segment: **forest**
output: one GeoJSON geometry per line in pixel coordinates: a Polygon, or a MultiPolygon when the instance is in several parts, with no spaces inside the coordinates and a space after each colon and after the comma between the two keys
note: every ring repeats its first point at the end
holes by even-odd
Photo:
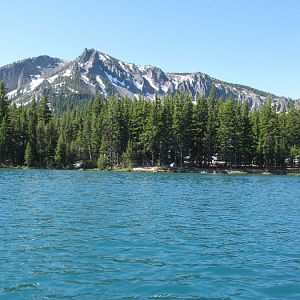
{"type": "Polygon", "coordinates": [[[214,88],[208,97],[202,96],[195,101],[189,94],[177,94],[153,100],[120,98],[111,95],[107,100],[98,94],[83,106],[71,109],[60,114],[51,108],[51,100],[46,95],[37,103],[34,99],[25,107],[9,103],[4,83],[0,81],[0,166],[26,166],[32,168],[72,168],[76,162],[81,162],[85,168],[98,168],[102,170],[116,168],[130,168],[138,166],[212,167],[212,159],[215,155],[222,163],[221,167],[232,168],[255,167],[270,170],[276,168],[299,167],[300,143],[300,112],[292,104],[289,110],[277,114],[271,99],[267,99],[259,111],[249,111],[248,103],[241,103],[230,99],[217,99],[214,88]]]}

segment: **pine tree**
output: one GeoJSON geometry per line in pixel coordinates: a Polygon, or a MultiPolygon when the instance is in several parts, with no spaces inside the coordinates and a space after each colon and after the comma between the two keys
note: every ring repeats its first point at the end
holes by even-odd
{"type": "Polygon", "coordinates": [[[43,123],[44,126],[49,123],[52,117],[52,113],[49,107],[49,101],[47,96],[43,96],[39,104],[38,113],[38,120],[43,123]]]}
{"type": "Polygon", "coordinates": [[[50,122],[46,124],[45,129],[45,163],[46,167],[53,167],[54,165],[54,160],[55,152],[57,141],[57,131],[55,127],[55,124],[53,120],[50,121],[50,122]]]}
{"type": "Polygon", "coordinates": [[[7,115],[8,111],[9,104],[8,102],[8,98],[7,98],[5,86],[3,81],[0,81],[0,124],[1,124],[5,116],[7,115]]]}
{"type": "Polygon", "coordinates": [[[129,140],[128,143],[126,150],[123,155],[122,157],[123,161],[123,164],[125,168],[132,169],[133,165],[133,145],[131,140],[129,140]]]}
{"type": "Polygon", "coordinates": [[[114,166],[119,164],[120,157],[122,153],[120,145],[120,139],[121,131],[119,122],[118,117],[118,106],[117,99],[111,98],[106,105],[105,110],[103,117],[103,125],[102,123],[103,132],[101,142],[100,155],[104,155],[108,161],[108,165],[111,169],[114,166]]]}
{"type": "Polygon", "coordinates": [[[92,103],[91,116],[91,140],[90,142],[91,146],[91,150],[92,164],[94,167],[97,163],[97,159],[99,156],[99,151],[101,143],[102,128],[103,108],[103,102],[101,97],[97,95],[95,99],[92,103]]]}
{"type": "Polygon", "coordinates": [[[10,163],[9,160],[11,144],[10,125],[10,120],[8,114],[6,114],[2,120],[1,124],[0,125],[0,163],[6,164],[6,165],[10,163]]]}
{"type": "Polygon", "coordinates": [[[299,109],[298,113],[295,107],[293,102],[286,116],[286,122],[285,127],[284,134],[286,138],[286,145],[287,155],[289,159],[289,162],[292,167],[294,167],[294,161],[297,155],[297,151],[298,147],[300,150],[300,116],[299,112],[300,110],[299,109]]]}
{"type": "Polygon", "coordinates": [[[152,104],[151,104],[149,113],[146,120],[144,130],[142,134],[142,142],[144,147],[147,160],[151,162],[151,165],[155,165],[158,162],[159,158],[159,147],[161,122],[160,117],[160,111],[161,103],[160,101],[157,97],[152,104]]]}
{"type": "Polygon", "coordinates": [[[163,99],[162,106],[161,105],[159,120],[160,118],[160,126],[159,131],[160,129],[159,137],[160,135],[159,150],[159,156],[160,164],[166,166],[167,166],[171,163],[171,159],[172,133],[172,103],[171,98],[167,97],[163,99]]]}
{"type": "Polygon", "coordinates": [[[37,166],[39,160],[38,156],[37,143],[37,129],[38,123],[37,108],[35,99],[33,99],[29,107],[28,112],[28,140],[30,144],[31,152],[31,156],[32,166],[37,166]]]}
{"type": "Polygon", "coordinates": [[[263,157],[264,161],[264,167],[267,169],[271,169],[274,167],[275,159],[276,132],[277,130],[276,126],[277,126],[276,112],[274,108],[271,104],[271,100],[269,98],[264,104],[260,113],[260,117],[259,124],[260,128],[259,130],[260,134],[259,139],[259,150],[263,157]]]}
{"type": "Polygon", "coordinates": [[[108,161],[105,155],[101,154],[100,155],[97,161],[97,165],[98,169],[102,170],[106,170],[108,167],[108,161]]]}
{"type": "Polygon", "coordinates": [[[257,165],[262,166],[263,164],[263,156],[260,150],[259,139],[260,141],[260,123],[259,118],[260,120],[259,113],[256,111],[255,111],[250,114],[251,132],[251,136],[252,142],[251,147],[252,151],[251,153],[254,165],[257,165]]]}
{"type": "Polygon", "coordinates": [[[182,166],[183,164],[183,160],[184,136],[183,137],[184,130],[183,128],[184,126],[182,111],[183,112],[182,102],[180,98],[179,94],[176,94],[173,99],[172,120],[172,156],[174,157],[174,161],[176,165],[178,165],[182,166]]]}
{"type": "Polygon", "coordinates": [[[192,126],[193,110],[193,104],[191,95],[187,93],[183,95],[183,100],[182,98],[183,104],[182,118],[183,124],[183,163],[186,159],[186,161],[190,162],[191,155],[193,144],[192,126]]]}
{"type": "Polygon", "coordinates": [[[285,166],[285,160],[288,156],[288,151],[286,134],[287,118],[285,109],[278,115],[277,116],[276,121],[276,125],[277,131],[276,129],[275,146],[275,164],[277,167],[284,168],[285,166]]]}
{"type": "Polygon", "coordinates": [[[129,122],[130,124],[128,132],[129,136],[129,138],[132,142],[133,149],[134,153],[134,161],[138,164],[144,164],[144,149],[142,141],[143,132],[145,127],[146,118],[148,109],[147,108],[146,101],[143,99],[133,100],[132,104],[131,117],[129,122]]]}
{"type": "Polygon", "coordinates": [[[208,107],[207,100],[204,96],[199,97],[196,102],[193,109],[192,126],[192,138],[193,144],[192,151],[192,155],[195,160],[197,165],[201,166],[204,160],[207,148],[207,143],[206,136],[207,138],[208,107]]]}
{"type": "Polygon", "coordinates": [[[67,159],[66,146],[64,138],[62,133],[61,133],[58,139],[56,148],[55,153],[55,158],[54,156],[55,163],[56,163],[58,167],[65,167],[67,164],[67,159]]]}
{"type": "Polygon", "coordinates": [[[25,154],[25,165],[27,165],[29,167],[33,167],[35,163],[30,142],[28,142],[26,147],[25,154]]]}
{"type": "Polygon", "coordinates": [[[212,155],[218,151],[217,146],[218,142],[217,141],[217,136],[218,120],[217,112],[218,108],[216,92],[214,87],[213,85],[208,98],[208,117],[206,135],[207,147],[207,151],[205,159],[210,165],[212,155]]]}
{"type": "Polygon", "coordinates": [[[8,99],[6,95],[6,91],[4,83],[0,80],[0,163],[5,164],[7,164],[10,154],[11,141],[10,138],[10,119],[8,111],[9,104],[8,103],[8,99]]]}
{"type": "Polygon", "coordinates": [[[233,164],[236,165],[237,145],[236,119],[235,108],[235,104],[231,98],[226,101],[227,102],[222,102],[219,107],[219,121],[218,136],[220,143],[220,149],[221,155],[223,159],[227,163],[228,163],[231,168],[233,164]]]}
{"type": "Polygon", "coordinates": [[[253,153],[254,149],[253,144],[254,143],[252,135],[252,129],[250,117],[249,112],[248,103],[245,101],[241,106],[238,102],[236,109],[236,124],[237,146],[236,144],[237,150],[237,161],[238,165],[248,165],[252,163],[253,157],[253,153]]]}

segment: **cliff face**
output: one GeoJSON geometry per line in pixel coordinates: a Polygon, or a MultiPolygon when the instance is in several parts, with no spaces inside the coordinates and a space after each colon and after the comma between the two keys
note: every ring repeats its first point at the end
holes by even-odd
{"type": "MultiPolygon", "coordinates": [[[[47,94],[56,97],[66,98],[73,95],[82,100],[99,93],[106,97],[110,94],[115,94],[119,96],[132,98],[141,96],[152,100],[156,96],[163,97],[177,92],[190,93],[194,99],[201,95],[208,96],[213,86],[218,97],[231,97],[237,101],[247,101],[251,110],[259,109],[267,97],[271,98],[278,112],[284,109],[288,110],[292,100],[284,97],[279,97],[244,86],[232,84],[220,81],[200,72],[180,74],[174,73],[164,73],[161,69],[154,66],[140,66],[130,63],[126,63],[93,49],[86,49],[76,60],[69,62],[47,56],[41,56],[20,61],[0,68],[0,79],[5,82],[9,97],[14,103],[26,105],[34,96],[38,101],[42,95],[47,94]]],[[[294,102],[299,107],[299,100],[294,102]]]]}
{"type": "Polygon", "coordinates": [[[17,89],[23,89],[21,88],[32,81],[34,76],[42,75],[46,75],[51,70],[55,68],[60,64],[64,62],[59,59],[46,56],[40,56],[35,58],[31,58],[5,66],[0,69],[0,78],[6,83],[6,88],[10,91],[17,89]]]}

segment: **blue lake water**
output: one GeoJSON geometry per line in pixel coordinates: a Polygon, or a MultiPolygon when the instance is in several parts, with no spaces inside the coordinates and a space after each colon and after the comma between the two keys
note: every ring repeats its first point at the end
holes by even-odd
{"type": "Polygon", "coordinates": [[[278,176],[243,176],[184,174],[152,174],[64,171],[22,170],[0,170],[0,299],[11,299],[165,299],[300,299],[300,177],[278,176]]]}

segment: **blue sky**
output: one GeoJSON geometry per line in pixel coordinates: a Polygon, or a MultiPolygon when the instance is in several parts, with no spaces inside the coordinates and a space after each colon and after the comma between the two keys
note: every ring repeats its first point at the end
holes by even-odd
{"type": "Polygon", "coordinates": [[[45,54],[73,61],[86,48],[94,48],[127,62],[155,65],[168,72],[192,72],[201,71],[221,80],[248,85],[269,92],[294,98],[300,98],[300,0],[151,0],[51,0],[13,0],[1,2],[0,24],[1,32],[0,66],[25,58],[45,54]]]}

